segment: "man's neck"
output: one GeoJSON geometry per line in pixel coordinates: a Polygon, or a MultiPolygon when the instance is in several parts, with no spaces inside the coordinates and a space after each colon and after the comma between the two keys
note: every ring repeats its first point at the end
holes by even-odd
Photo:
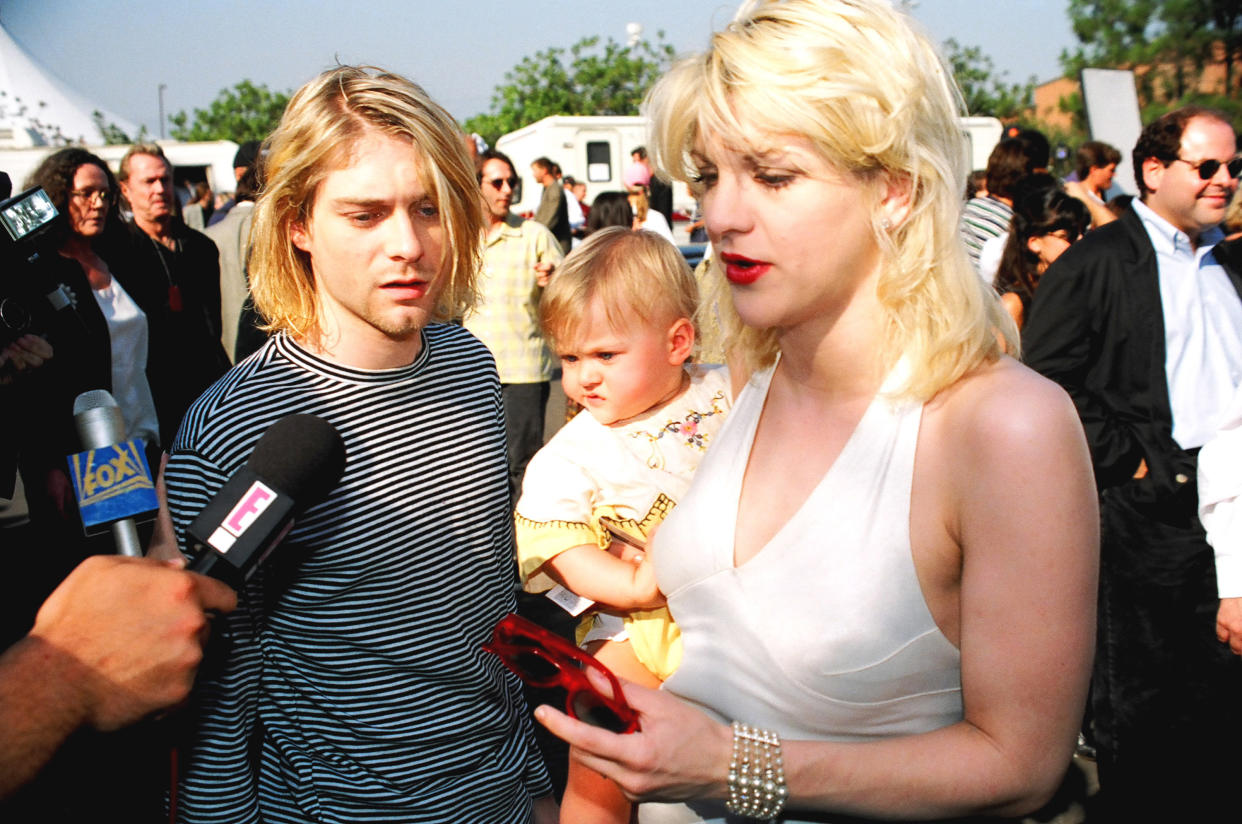
{"type": "Polygon", "coordinates": [[[174,248],[176,240],[172,237],[171,230],[172,222],[170,217],[160,220],[147,220],[135,215],[134,222],[142,231],[154,240],[170,248],[174,248]]]}
{"type": "Polygon", "coordinates": [[[497,236],[503,229],[506,224],[507,215],[499,217],[489,212],[488,217],[488,224],[485,230],[485,237],[489,240],[497,236]]]}
{"type": "Polygon", "coordinates": [[[1192,249],[1197,250],[1200,244],[1200,238],[1204,230],[1197,227],[1192,227],[1188,228],[1180,226],[1159,208],[1159,207],[1144,199],[1140,199],[1144,206],[1175,229],[1185,234],[1188,238],[1192,249]]]}
{"type": "Polygon", "coordinates": [[[366,335],[347,339],[339,333],[321,331],[317,333],[294,338],[295,342],[305,350],[325,360],[352,368],[368,370],[386,370],[408,366],[416,360],[422,349],[422,333],[416,330],[410,337],[403,340],[395,340],[382,335],[366,335]]]}

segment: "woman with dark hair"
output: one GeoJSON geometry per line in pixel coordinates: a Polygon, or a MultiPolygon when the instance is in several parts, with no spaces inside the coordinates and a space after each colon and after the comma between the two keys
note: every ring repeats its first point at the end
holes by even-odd
{"type": "Polygon", "coordinates": [[[634,220],[634,214],[627,192],[621,191],[609,191],[598,194],[591,206],[586,226],[586,235],[610,226],[622,226],[626,228],[632,228],[634,220]]]}
{"type": "Polygon", "coordinates": [[[1039,280],[1043,273],[1069,246],[1080,238],[1091,222],[1090,213],[1084,204],[1061,189],[1054,181],[1051,185],[1026,191],[1016,200],[1013,220],[994,283],[1006,309],[1020,329],[1039,280]]]}
{"type": "Polygon", "coordinates": [[[158,418],[145,371],[149,346],[146,315],[112,273],[119,255],[106,250],[108,239],[122,229],[117,208],[117,182],[104,161],[82,148],[66,148],[49,155],[27,180],[27,186],[42,186],[64,219],[53,230],[58,254],[42,256],[40,272],[48,281],[65,284],[75,297],[74,319],[60,323],[48,331],[55,353],[38,397],[31,400],[45,410],[39,417],[44,437],[32,440],[23,468],[32,518],[50,518],[67,523],[68,533],[80,533],[73,510],[69,481],[64,469],[64,455],[77,451],[72,418],[73,399],[81,392],[93,389],[109,389],[120,407],[129,438],[142,438],[153,451],[159,444],[158,418]]]}

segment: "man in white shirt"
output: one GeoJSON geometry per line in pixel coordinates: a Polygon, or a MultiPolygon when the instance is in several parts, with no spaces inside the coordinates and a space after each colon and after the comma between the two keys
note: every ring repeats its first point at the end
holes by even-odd
{"type": "Polygon", "coordinates": [[[1198,474],[1200,517],[1214,552],[1217,587],[1220,603],[1216,618],[1217,639],[1228,646],[1234,654],[1242,655],[1242,387],[1240,387],[1216,435],[1204,445],[1199,455],[1198,474]]]}
{"type": "Polygon", "coordinates": [[[1157,820],[1193,809],[1214,821],[1235,805],[1226,767],[1215,752],[1242,739],[1242,661],[1215,640],[1214,619],[1218,604],[1212,553],[1197,517],[1196,464],[1198,450],[1214,433],[1242,376],[1242,277],[1219,266],[1210,248],[1222,238],[1218,227],[1242,169],[1232,128],[1222,114],[1188,106],[1165,115],[1144,129],[1132,155],[1142,199],[1121,219],[1091,233],[1058,260],[1043,277],[1023,333],[1026,363],[1062,385],[1072,395],[1084,424],[1101,494],[1101,587],[1093,704],[1103,798],[1115,819],[1157,820]]]}

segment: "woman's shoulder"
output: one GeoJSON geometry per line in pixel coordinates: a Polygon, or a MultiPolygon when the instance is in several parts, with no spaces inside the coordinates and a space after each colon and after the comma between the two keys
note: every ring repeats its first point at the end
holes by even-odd
{"type": "Polygon", "coordinates": [[[1006,356],[975,368],[927,402],[926,412],[932,431],[954,449],[979,458],[996,455],[995,448],[1000,447],[1004,455],[1013,455],[1013,450],[1042,449],[1052,441],[1082,438],[1081,424],[1072,402],[1061,387],[1013,359],[1006,356]]]}

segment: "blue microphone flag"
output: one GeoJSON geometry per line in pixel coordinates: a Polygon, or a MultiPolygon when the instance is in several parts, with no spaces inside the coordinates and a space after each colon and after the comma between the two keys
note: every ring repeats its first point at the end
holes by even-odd
{"type": "Polygon", "coordinates": [[[107,525],[122,519],[138,517],[155,512],[159,508],[154,482],[145,454],[143,441],[139,438],[125,441],[70,455],[68,459],[70,474],[83,523],[88,534],[104,531],[107,525]]]}

